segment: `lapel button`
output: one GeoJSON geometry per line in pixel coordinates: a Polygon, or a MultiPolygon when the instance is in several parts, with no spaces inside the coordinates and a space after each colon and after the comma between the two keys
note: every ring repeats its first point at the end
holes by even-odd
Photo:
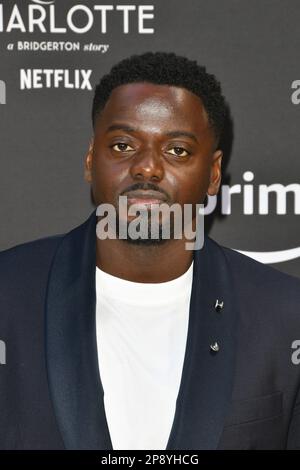
{"type": "Polygon", "coordinates": [[[224,305],[224,301],[219,301],[219,299],[216,299],[215,303],[215,307],[214,305],[216,311],[219,312],[220,312],[224,305]]]}
{"type": "Polygon", "coordinates": [[[220,348],[217,342],[215,342],[211,344],[210,347],[211,351],[215,352],[219,352],[220,348]]]}

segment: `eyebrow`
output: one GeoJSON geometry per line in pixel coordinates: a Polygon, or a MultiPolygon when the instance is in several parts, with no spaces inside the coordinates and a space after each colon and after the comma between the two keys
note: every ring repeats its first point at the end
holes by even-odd
{"type": "MultiPolygon", "coordinates": [[[[185,136],[190,138],[196,142],[197,143],[198,143],[198,139],[196,137],[192,132],[181,130],[172,130],[174,131],[169,131],[164,134],[165,135],[171,137],[176,137],[185,136]]],[[[122,130],[126,132],[139,132],[139,129],[127,125],[119,124],[114,124],[110,126],[106,129],[106,133],[111,132],[117,130],[122,130]]]]}

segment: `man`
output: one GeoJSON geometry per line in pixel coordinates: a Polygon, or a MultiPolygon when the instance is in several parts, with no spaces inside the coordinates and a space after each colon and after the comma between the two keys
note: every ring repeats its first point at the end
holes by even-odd
{"type": "MultiPolygon", "coordinates": [[[[206,235],[201,249],[186,250],[186,237],[164,239],[160,230],[157,239],[98,237],[96,231],[101,218],[95,210],[86,222],[66,234],[49,237],[14,247],[0,254],[0,284],[1,338],[6,344],[6,364],[1,366],[0,401],[0,446],[5,449],[271,449],[300,448],[300,368],[292,359],[294,341],[300,338],[300,283],[298,279],[266,266],[220,245],[206,235]]],[[[128,196],[128,207],[144,204],[147,212],[153,202],[179,205],[203,203],[207,194],[216,195],[220,187],[222,152],[219,143],[225,115],[225,106],[219,83],[195,62],[171,53],[149,53],[128,58],[114,66],[96,87],[92,113],[94,133],[85,161],[85,178],[90,184],[95,205],[110,204],[120,213],[118,205],[121,196],[128,196]]],[[[128,227],[135,217],[128,214],[122,220],[128,227]]],[[[164,219],[158,222],[161,230],[164,219]]]]}

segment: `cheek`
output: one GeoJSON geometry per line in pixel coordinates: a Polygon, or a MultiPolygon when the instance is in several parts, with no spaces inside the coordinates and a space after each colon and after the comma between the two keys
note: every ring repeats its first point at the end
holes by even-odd
{"type": "Polygon", "coordinates": [[[116,194],[119,192],[122,182],[124,178],[128,172],[119,166],[114,164],[106,159],[97,157],[98,158],[94,159],[92,171],[93,187],[94,194],[97,195],[97,200],[102,202],[106,202],[115,203],[116,194]]]}
{"type": "Polygon", "coordinates": [[[188,204],[186,203],[194,204],[203,202],[209,185],[209,177],[210,173],[208,167],[204,167],[200,169],[198,168],[181,174],[177,180],[178,196],[178,200],[183,204],[188,204]]]}
{"type": "Polygon", "coordinates": [[[109,169],[98,155],[94,155],[92,169],[92,184],[93,192],[98,203],[100,203],[107,200],[109,196],[108,191],[109,193],[110,187],[109,182],[111,181],[111,177],[109,169]]]}

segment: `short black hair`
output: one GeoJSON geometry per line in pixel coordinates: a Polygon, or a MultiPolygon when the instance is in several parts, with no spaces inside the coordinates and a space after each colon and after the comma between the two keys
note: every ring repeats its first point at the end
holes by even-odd
{"type": "Polygon", "coordinates": [[[149,82],[154,84],[174,86],[182,87],[200,97],[214,131],[217,141],[219,141],[223,129],[226,112],[226,107],[225,100],[222,94],[220,83],[216,80],[215,76],[206,72],[206,67],[198,64],[195,60],[191,60],[186,57],[178,55],[172,52],[148,52],[138,55],[133,55],[120,61],[111,68],[110,72],[102,77],[99,83],[95,88],[92,110],[92,120],[94,128],[97,117],[100,113],[114,88],[121,85],[137,82],[149,82]]]}

